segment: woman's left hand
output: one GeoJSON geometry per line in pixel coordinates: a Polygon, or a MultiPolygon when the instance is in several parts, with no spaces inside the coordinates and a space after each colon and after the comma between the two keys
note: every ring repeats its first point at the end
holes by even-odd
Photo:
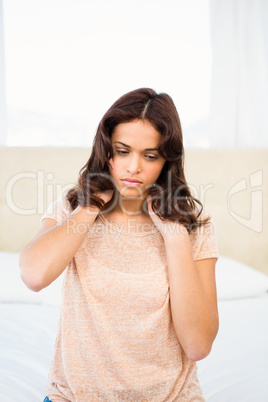
{"type": "Polygon", "coordinates": [[[188,233],[184,225],[168,220],[163,220],[153,211],[152,206],[152,199],[150,195],[145,199],[147,200],[148,210],[149,215],[157,228],[160,232],[164,240],[168,240],[172,238],[176,238],[187,235],[188,238],[188,233]]]}

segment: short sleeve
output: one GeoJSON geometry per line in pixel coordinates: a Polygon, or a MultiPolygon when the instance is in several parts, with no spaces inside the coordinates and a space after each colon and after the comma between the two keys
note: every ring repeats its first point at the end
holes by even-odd
{"type": "MultiPolygon", "coordinates": [[[[211,217],[208,223],[196,229],[190,234],[190,238],[192,246],[193,256],[194,261],[200,260],[208,258],[218,258],[219,256],[216,227],[214,222],[211,217]]],[[[201,217],[204,218],[204,215],[201,217]]]]}
{"type": "Polygon", "coordinates": [[[48,218],[55,219],[58,223],[65,219],[71,212],[71,206],[69,202],[66,197],[66,196],[62,195],[51,204],[50,204],[41,218],[40,221],[41,222],[46,218],[48,218]]]}

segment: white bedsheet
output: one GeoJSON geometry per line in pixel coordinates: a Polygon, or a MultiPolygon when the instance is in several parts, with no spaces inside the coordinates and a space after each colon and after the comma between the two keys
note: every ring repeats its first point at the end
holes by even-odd
{"type": "MultiPolygon", "coordinates": [[[[198,363],[199,369],[199,376],[206,400],[210,402],[268,402],[268,297],[263,297],[219,302],[220,322],[220,330],[210,355],[198,363]]],[[[17,304],[1,303],[0,311],[0,402],[42,402],[44,398],[47,384],[47,376],[52,356],[59,313],[59,308],[50,306],[27,304],[17,304]]]]}
{"type": "Polygon", "coordinates": [[[58,308],[44,305],[24,304],[5,304],[0,304],[0,402],[36,402],[43,401],[48,381],[47,376],[52,356],[59,312],[58,308]]]}
{"type": "Polygon", "coordinates": [[[268,402],[268,296],[263,297],[219,302],[220,325],[220,329],[210,354],[206,359],[198,362],[199,372],[199,378],[207,401],[212,402],[268,402]]]}

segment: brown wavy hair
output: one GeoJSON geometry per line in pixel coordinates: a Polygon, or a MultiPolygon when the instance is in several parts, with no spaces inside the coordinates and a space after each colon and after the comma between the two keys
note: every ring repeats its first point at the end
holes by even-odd
{"type": "Polygon", "coordinates": [[[171,97],[165,93],[157,93],[151,88],[140,88],[121,96],[107,111],[98,125],[90,157],[86,164],[81,168],[77,185],[68,191],[67,198],[73,210],[79,205],[86,206],[95,206],[104,210],[112,204],[117,193],[113,180],[109,175],[109,161],[113,156],[113,149],[111,139],[112,134],[116,126],[121,123],[131,122],[138,119],[150,122],[162,136],[158,151],[165,160],[163,168],[155,184],[150,188],[149,193],[152,197],[152,207],[155,213],[161,218],[182,223],[190,233],[193,229],[209,222],[209,216],[203,219],[199,218],[203,208],[202,203],[192,196],[184,175],[184,151],[181,125],[178,113],[171,97]],[[104,206],[104,202],[95,194],[100,191],[104,191],[109,189],[115,190],[112,200],[104,206]]]}

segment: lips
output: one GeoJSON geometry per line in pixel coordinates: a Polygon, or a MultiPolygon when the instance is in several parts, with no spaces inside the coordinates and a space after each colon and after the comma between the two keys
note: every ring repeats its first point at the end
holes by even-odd
{"type": "Polygon", "coordinates": [[[127,178],[125,179],[121,179],[122,183],[127,187],[136,187],[140,185],[141,183],[140,181],[133,179],[127,178]]]}
{"type": "Polygon", "coordinates": [[[122,181],[127,182],[136,183],[140,183],[138,184],[142,183],[138,180],[133,179],[129,178],[125,178],[123,179],[122,180],[122,181]]]}

